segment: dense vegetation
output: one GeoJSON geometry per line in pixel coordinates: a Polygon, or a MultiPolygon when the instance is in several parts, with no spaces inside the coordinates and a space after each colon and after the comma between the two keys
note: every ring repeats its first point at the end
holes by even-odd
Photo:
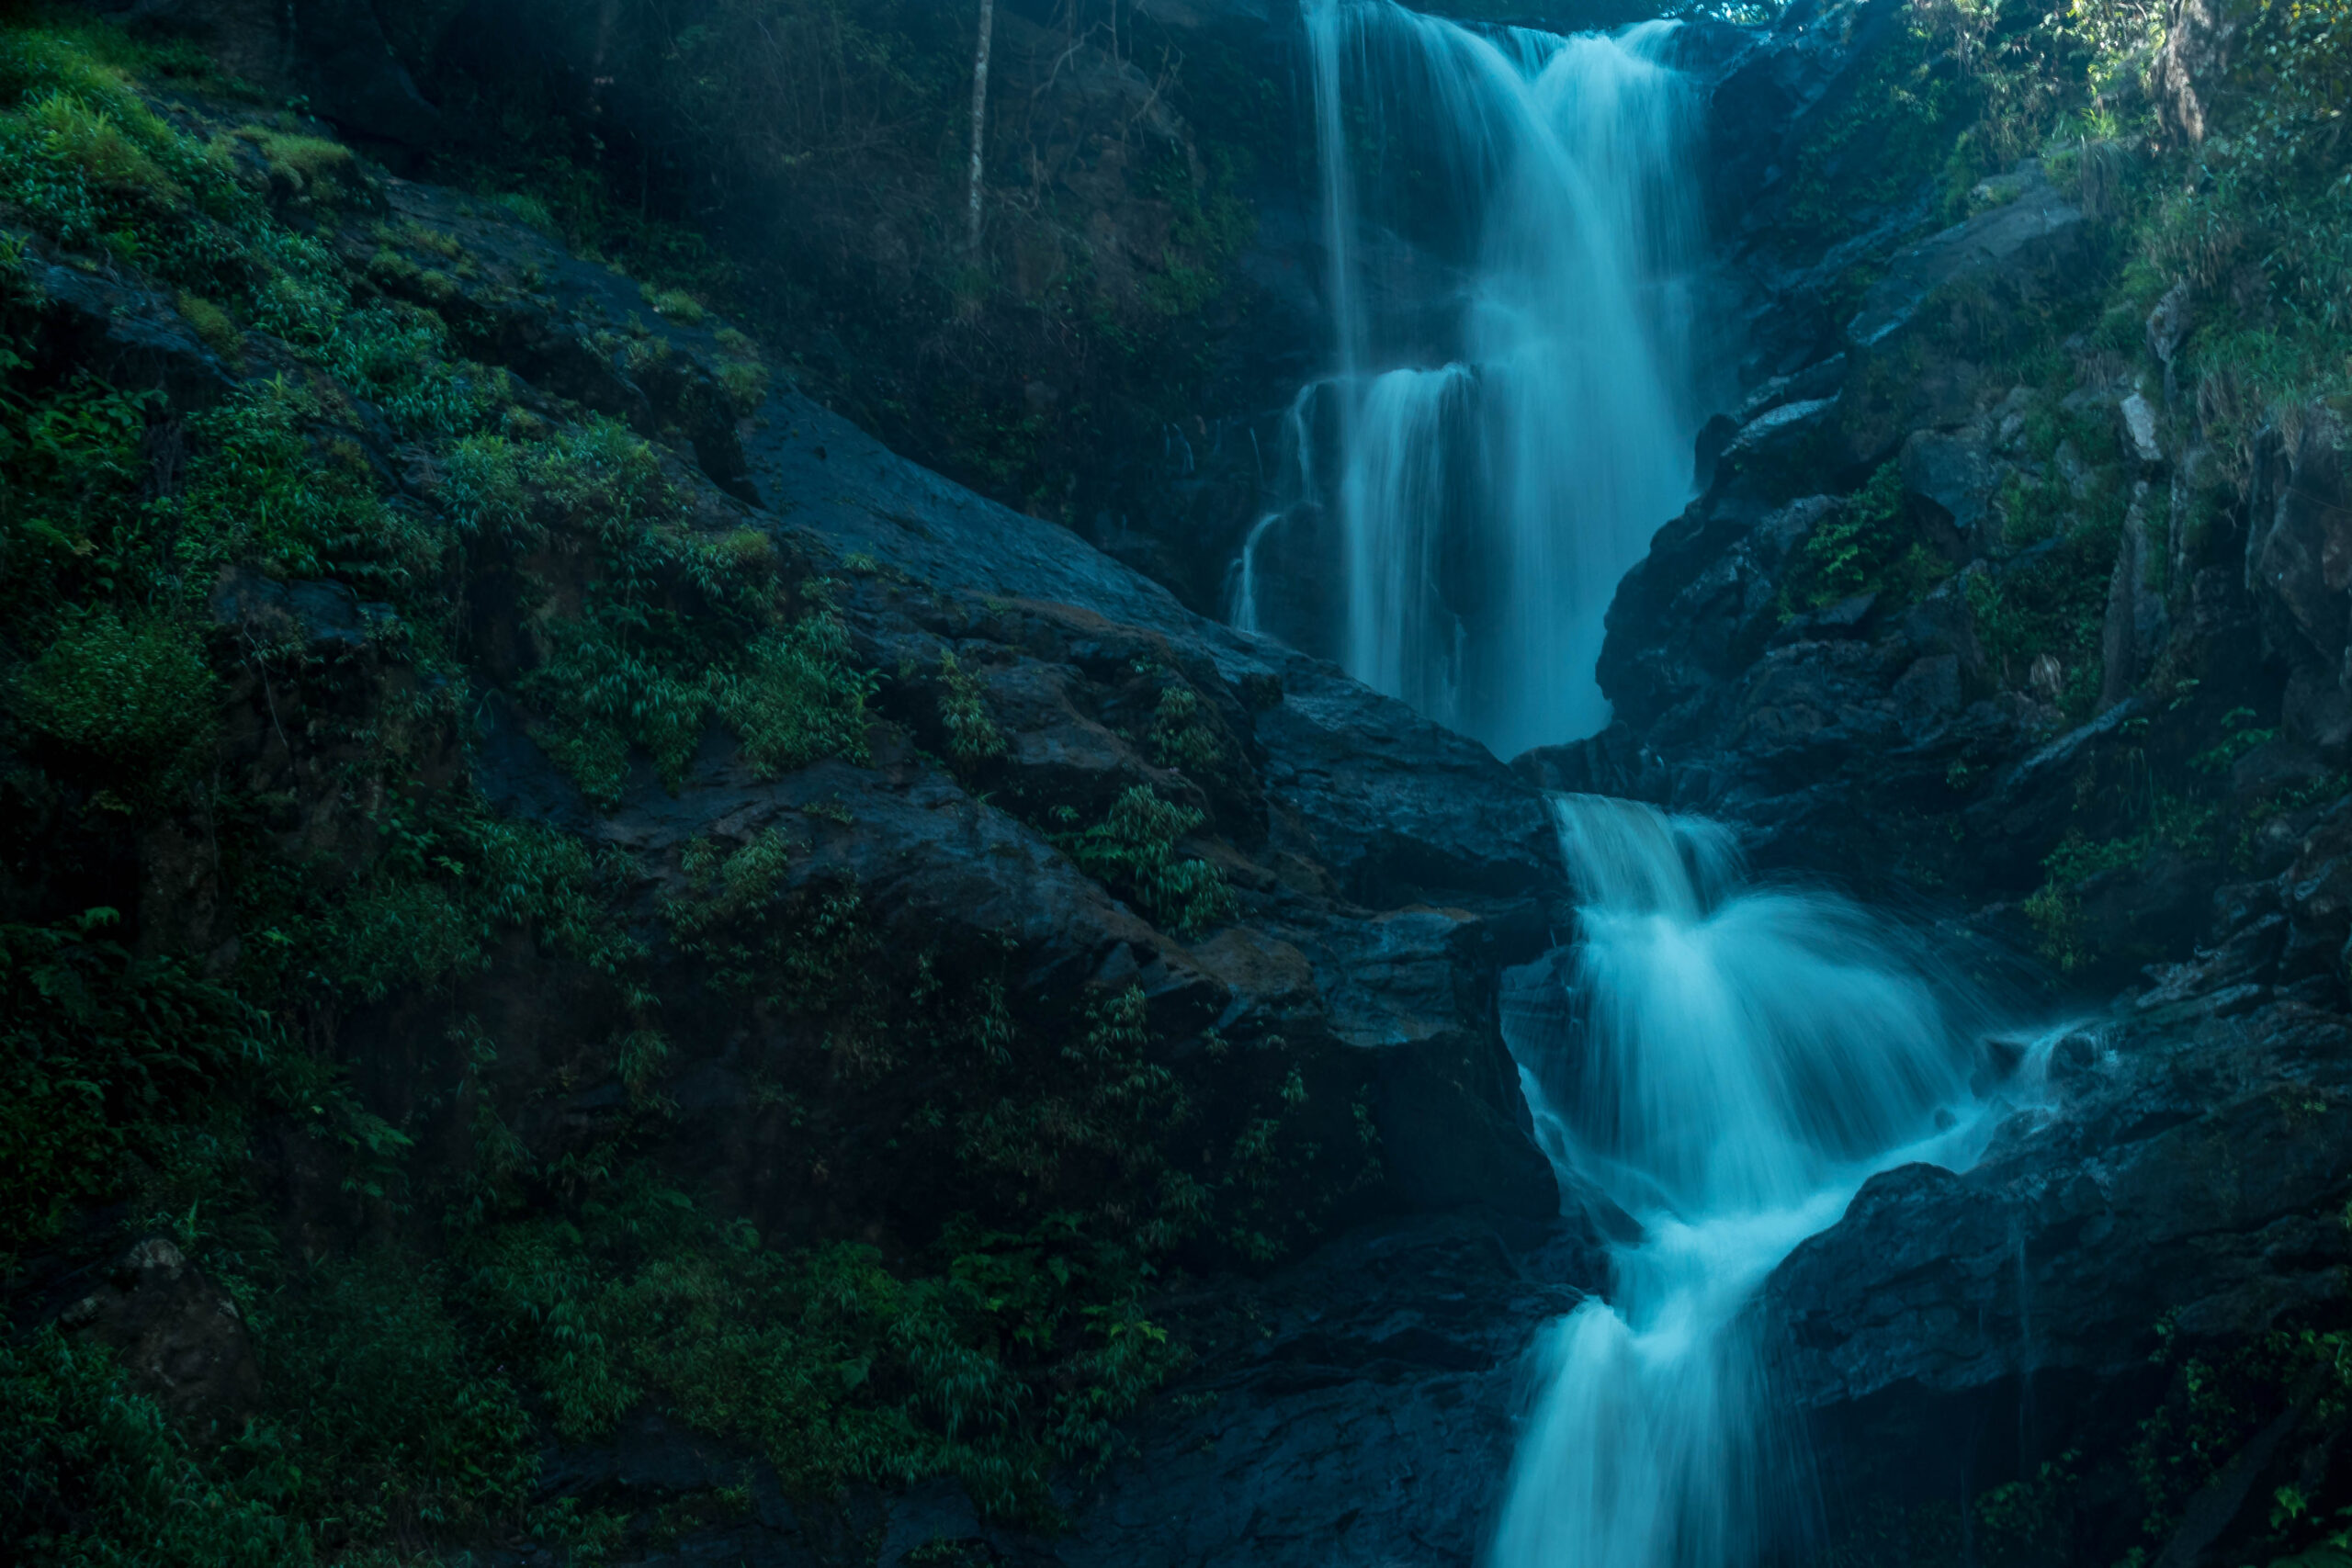
{"type": "MultiPolygon", "coordinates": [[[[2016,463],[1985,536],[1959,548],[1904,503],[1894,465],[1878,468],[1811,535],[1785,588],[1783,615],[1815,611],[1857,593],[1915,604],[1958,571],[1973,633],[2000,685],[2047,705],[2053,728],[2087,720],[2136,685],[2144,707],[2131,722],[2139,764],[2110,795],[2086,807],[2025,908],[2044,956],[2063,970],[2120,974],[2161,954],[2162,935],[2117,942],[2084,919],[2085,899],[2155,863],[2244,862],[2263,825],[2340,794],[2340,780],[2290,775],[2250,795],[2233,780],[2233,765],[2282,731],[2250,656],[2205,669],[2177,642],[2154,668],[2110,674],[2105,645],[2119,547],[2128,525],[2150,529],[2134,588],[2184,620],[2198,571],[2224,560],[2263,468],[2352,408],[2352,141],[2345,133],[2352,81],[2352,10],[2335,1],[2233,4],[2175,39],[2165,6],[2126,1],[2059,6],[1959,1],[1910,6],[1853,97],[1808,141],[1776,218],[1792,248],[1808,256],[1875,231],[1830,298],[1850,311],[1880,277],[1893,247],[2016,198],[2018,161],[2030,157],[2092,221],[2094,287],[2070,299],[2023,301],[1952,292],[1931,302],[1934,325],[1906,361],[1867,367],[1861,395],[1897,403],[1927,358],[1982,365],[2016,381],[1999,448],[2016,463]],[[2143,494],[2113,409],[2134,388],[2160,423],[2152,434],[2182,462],[2185,509],[2143,494]]],[[[1963,762],[1949,782],[1962,797],[1984,775],[1963,762]]]]}
{"type": "MultiPolygon", "coordinates": [[[[502,812],[475,784],[490,730],[516,725],[593,810],[677,784],[713,734],[759,779],[866,756],[884,677],[860,659],[822,563],[797,558],[684,458],[682,423],[756,407],[765,374],[740,333],[685,348],[639,321],[594,343],[661,391],[663,445],[479,361],[499,312],[544,310],[536,242],[509,220],[549,214],[490,166],[447,225],[396,209],[379,169],[183,47],[140,41],[62,12],[13,8],[0,23],[0,1272],[14,1307],[96,1289],[128,1240],[161,1236],[235,1306],[229,1356],[258,1358],[252,1396],[191,1433],[93,1338],[42,1327],[0,1348],[0,1536],[30,1562],[400,1562],[419,1551],[538,1540],[582,1560],[644,1550],[751,1508],[754,1457],[818,1519],[853,1486],[952,1475],[993,1516],[1051,1522],[1050,1475],[1102,1463],[1122,1416],[1183,1357],[1142,1303],[1172,1257],[1272,1259],[1314,1223],[1295,1198],[1300,1073],[1270,1055],[1256,1114],[1221,1142],[1153,1045],[1139,990],[1103,990],[1048,1017],[1008,1005],[1010,950],[950,954],[886,943],[853,878],[803,875],[805,836],[705,837],[651,857],[502,812]],[[752,1221],[669,1159],[676,1031],[746,1023],[763,1115],[819,1182],[844,1175],[832,1212],[752,1221]],[[725,1441],[742,1462],[655,1518],[540,1488],[546,1442],[593,1445],[649,1407],[725,1441]],[[160,358],[92,344],[81,288],[164,345],[160,358]]],[[[1079,864],[1186,931],[1231,918],[1223,877],[1176,845],[1203,818],[1139,786],[1095,815],[1036,808],[1079,864]]],[[[947,653],[895,679],[945,738],[946,766],[984,771],[1006,749],[978,682],[947,653]]],[[[1137,729],[1170,766],[1217,759],[1182,680],[1162,673],[1159,716],[1137,729]]],[[[535,147],[531,188],[582,190],[582,214],[616,211],[596,178],[535,147]]],[[[706,324],[670,259],[671,283],[641,290],[660,319],[706,324]]],[[[638,259],[680,231],[636,227],[612,248],[638,259]]]]}

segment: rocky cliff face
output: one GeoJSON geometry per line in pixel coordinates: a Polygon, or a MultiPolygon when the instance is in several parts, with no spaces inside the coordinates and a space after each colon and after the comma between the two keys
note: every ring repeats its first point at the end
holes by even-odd
{"type": "MultiPolygon", "coordinates": [[[[1628,795],[1736,822],[1763,866],[1836,879],[1941,925],[1990,978],[2040,994],[2026,1011],[2083,1023],[2012,1043],[2011,1115],[1973,1170],[1909,1167],[1874,1179],[1839,1224],[1800,1248],[1770,1280],[1758,1319],[1823,1464],[1820,1549],[1901,1561],[2105,1562],[2131,1549],[2181,1563],[2279,1554],[2296,1536],[2295,1507],[2340,1487],[2327,1379],[2301,1358],[2341,1325],[2352,1136],[2335,1114],[2346,1058],[2347,937],[2339,882],[2346,789],[2338,551],[2346,509],[2341,412],[2312,389],[2252,414],[2225,401],[2213,346],[2246,331],[2247,299],[2150,265],[2149,217],[2125,194],[2137,160],[2164,158],[2162,142],[2055,149],[1959,188],[1885,179],[1863,131],[1900,136],[1854,95],[1907,58],[1901,11],[1870,5],[1802,12],[1803,37],[1729,53],[1714,95],[1729,263],[1750,299],[1747,400],[1701,437],[1701,493],[1623,583],[1600,669],[1617,722],[1593,741],[1531,753],[1515,766],[1545,786],[1628,795]],[[1831,189],[1842,195],[1834,221],[1792,225],[1831,189]],[[2032,955],[2040,974],[2002,967],[1999,952],[2032,955]]],[[[2169,126],[2233,92],[2213,18],[2191,12],[2155,73],[2169,126]]]]}
{"type": "Polygon", "coordinates": [[[497,204],[391,175],[196,78],[74,73],[114,35],[8,34],[10,70],[130,124],[153,181],[97,187],[119,232],[203,234],[101,249],[40,197],[8,198],[9,442],[36,465],[10,515],[6,1028],[25,1047],[3,1136],[37,1177],[5,1213],[13,1342],[0,1381],[24,1470],[10,1531],[41,1541],[149,1526],[71,1444],[78,1401],[129,1401],[142,1454],[225,1499],[212,1529],[297,1556],[404,1541],[615,1560],[1329,1562],[1473,1551],[1507,1457],[1516,1355],[1598,1272],[1593,1237],[1563,1220],[1497,1027],[1497,980],[1566,920],[1564,873],[1540,793],[1487,754],[1313,660],[1225,630],[1061,526],[1011,511],[906,461],[765,371],[744,335],[571,254],[497,204]],[[299,1483],[252,1467],[277,1442],[308,1446],[299,1483]],[[75,1097],[94,1095],[62,1139],[40,1109],[75,1097]]]}

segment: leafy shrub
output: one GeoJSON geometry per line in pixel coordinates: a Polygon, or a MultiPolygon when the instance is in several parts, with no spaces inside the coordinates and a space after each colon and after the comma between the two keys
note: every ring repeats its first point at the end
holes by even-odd
{"type": "Polygon", "coordinates": [[[370,185],[350,148],[341,142],[256,126],[241,128],[236,136],[255,145],[270,171],[291,186],[298,195],[310,199],[331,199],[367,193],[370,185]]]}
{"type": "MultiPolygon", "coordinates": [[[[126,393],[85,376],[43,393],[21,400],[0,389],[0,464],[6,464],[8,483],[0,489],[0,601],[37,615],[49,614],[61,604],[89,597],[128,576],[147,543],[138,493],[150,470],[144,453],[153,394],[126,393]]],[[[18,358],[0,341],[0,373],[16,367],[18,358]]]]}
{"type": "Polygon", "coordinates": [[[1132,1299],[1141,1281],[1132,1253],[1087,1242],[1071,1218],[1051,1220],[1032,1233],[996,1232],[961,1221],[941,1237],[937,1268],[908,1277],[885,1267],[874,1247],[844,1243],[795,1255],[763,1247],[748,1224],[723,1222],[643,1169],[633,1169],[571,1217],[525,1220],[494,1227],[463,1242],[467,1307],[490,1327],[490,1347],[546,1393],[556,1429],[571,1441],[594,1440],[641,1400],[657,1396],[692,1427],[752,1441],[794,1495],[824,1498],[850,1480],[906,1482],[942,1472],[957,1475],[989,1513],[1035,1518],[1050,1513],[1046,1477],[1054,1461],[1095,1462],[1108,1454],[1110,1424],[1163,1380],[1175,1360],[1164,1333],[1137,1315],[1132,1299]]]}
{"type": "Polygon", "coordinates": [[[9,1172],[6,1204],[0,1204],[0,1256],[50,1236],[74,1205],[115,1195],[124,1179],[124,1156],[154,1146],[168,1121],[189,1114],[193,1103],[264,1064],[272,1030],[267,1021],[228,988],[197,976],[171,960],[137,957],[100,934],[116,918],[112,909],[95,909],[68,925],[0,925],[0,1165],[9,1172]]]}
{"type": "Polygon", "coordinates": [[[339,1519],[345,1530],[365,1540],[424,1527],[436,1534],[519,1510],[537,1477],[538,1443],[515,1387],[466,1343],[444,1303],[445,1286],[437,1269],[391,1250],[369,1249],[352,1260],[330,1260],[315,1268],[276,1316],[266,1341],[273,1383],[288,1392],[277,1417],[307,1462],[308,1512],[339,1519]]]}
{"type": "Polygon", "coordinates": [[[1808,535],[1791,579],[1791,600],[1815,611],[1863,593],[1883,594],[1902,603],[1916,598],[1950,572],[1946,562],[1914,535],[1908,522],[1899,466],[1890,461],[1875,471],[1864,487],[1818,521],[1808,535]]]}
{"type": "Polygon", "coordinates": [[[865,757],[865,705],[874,692],[873,675],[852,667],[846,626],[822,603],[788,620],[776,608],[775,547],[758,529],[739,529],[716,537],[688,532],[686,513],[648,444],[606,420],[563,433],[526,461],[497,437],[460,446],[449,470],[450,497],[469,527],[492,520],[511,533],[526,514],[537,536],[576,555],[589,572],[577,614],[548,615],[539,625],[542,661],[519,685],[543,718],[536,733],[592,800],[609,807],[620,798],[631,747],[644,750],[666,786],[676,788],[709,721],[721,720],[742,739],[746,761],[767,776],[799,768],[821,756],[865,757]]]}
{"type": "Polygon", "coordinates": [[[1206,861],[1176,853],[1177,842],[1201,827],[1206,818],[1199,810],[1165,801],[1147,785],[1135,785],[1121,794],[1101,824],[1055,835],[1055,840],[1087,874],[1138,903],[1150,918],[1182,935],[1193,935],[1234,915],[1232,893],[1221,872],[1206,861]]]}
{"type": "Polygon", "coordinates": [[[837,615],[820,608],[755,641],[740,673],[715,672],[711,681],[717,713],[742,740],[744,760],[762,775],[771,777],[798,769],[825,755],[863,762],[867,754],[866,707],[876,687],[873,674],[854,668],[846,630],[837,615]]]}
{"type": "Polygon", "coordinates": [[[2124,836],[2095,840],[2073,831],[2044,859],[2045,879],[2021,908],[2040,936],[2042,956],[2065,974],[2106,955],[2082,929],[2081,894],[2087,884],[2105,872],[2140,868],[2161,847],[2189,853],[2212,852],[2216,811],[2188,799],[2158,794],[2137,830],[2124,836]]]}
{"type": "Polygon", "coordinates": [[[524,482],[518,453],[513,442],[502,434],[478,434],[460,438],[451,448],[446,467],[441,499],[442,505],[461,528],[471,534],[490,534],[514,539],[528,525],[530,497],[524,482]]]}
{"type": "Polygon", "coordinates": [[[602,615],[550,618],[543,631],[544,659],[521,682],[521,691],[549,719],[534,728],[540,744],[593,802],[608,808],[621,800],[631,746],[645,750],[665,787],[676,790],[700,740],[711,708],[708,684],[645,637],[630,636],[646,626],[636,606],[606,601],[597,606],[602,615]]]}
{"type": "Polygon", "coordinates": [[[941,692],[938,703],[939,716],[948,734],[948,756],[958,768],[968,770],[1005,752],[1008,745],[989,713],[986,698],[977,679],[961,666],[952,649],[943,651],[941,661],[941,692]]]}
{"type": "Polygon", "coordinates": [[[1993,666],[2010,685],[2021,688],[2031,676],[2032,662],[2045,655],[2058,661],[2064,675],[2057,704],[2065,716],[2077,721],[2089,717],[2100,692],[2103,671],[2101,642],[2115,549],[2115,536],[2095,526],[2070,534],[1996,570],[1973,571],[1964,580],[1964,593],[1980,642],[1993,666]]]}
{"type": "Polygon", "coordinates": [[[1156,706],[1150,735],[1155,761],[1162,767],[1189,769],[1196,773],[1215,769],[1227,760],[1225,747],[1215,730],[1204,717],[1200,696],[1190,686],[1179,684],[1163,688],[1156,706]]]}
{"type": "Polygon", "coordinates": [[[741,413],[749,414],[756,409],[765,397],[770,376],[754,342],[741,331],[730,327],[720,329],[715,338],[719,355],[718,378],[741,413]]]}
{"type": "Polygon", "coordinates": [[[183,623],[153,616],[128,621],[102,610],[67,624],[22,679],[18,702],[28,722],[84,757],[117,768],[149,790],[162,787],[183,775],[214,732],[217,685],[195,633],[183,623]]]}
{"type": "Polygon", "coordinates": [[[0,197],[40,231],[71,248],[104,249],[117,259],[154,269],[171,281],[208,290],[242,287],[254,276],[254,243],[267,228],[266,214],[236,180],[232,164],[153,113],[119,63],[140,53],[118,35],[92,24],[54,21],[40,28],[12,28],[0,34],[0,197]]]}
{"type": "Polygon", "coordinates": [[[657,314],[689,326],[700,326],[707,317],[707,312],[699,301],[683,290],[674,288],[660,289],[648,283],[640,288],[641,297],[657,314]]]}
{"type": "Polygon", "coordinates": [[[437,589],[450,540],[447,530],[415,510],[390,508],[379,494],[375,474],[362,451],[346,438],[311,435],[325,413],[315,396],[279,377],[245,386],[218,407],[190,418],[189,433],[196,448],[178,502],[187,530],[179,547],[189,576],[207,576],[230,561],[250,562],[277,577],[305,578],[331,575],[407,607],[427,588],[437,589]]]}
{"type": "Polygon", "coordinates": [[[545,948],[618,981],[632,973],[644,953],[616,919],[610,904],[630,872],[625,861],[543,825],[498,819],[476,797],[429,797],[421,807],[390,807],[376,820],[379,840],[366,877],[322,882],[285,874],[273,899],[259,901],[260,888],[248,883],[249,919],[267,940],[249,943],[239,976],[250,990],[262,995],[351,996],[377,1001],[404,987],[442,988],[486,970],[505,931],[526,931],[545,948]]]}
{"type": "Polygon", "coordinates": [[[152,1401],[134,1392],[100,1348],[72,1343],[50,1327],[0,1345],[0,1538],[10,1541],[12,1559],[31,1568],[279,1568],[313,1560],[310,1534],[280,1512],[278,1502],[298,1482],[297,1464],[264,1433],[248,1433],[213,1467],[199,1464],[152,1401]]]}
{"type": "Polygon", "coordinates": [[[175,296],[175,302],[181,313],[203,343],[231,366],[238,365],[243,355],[243,333],[229,312],[217,303],[184,289],[175,296]]]}

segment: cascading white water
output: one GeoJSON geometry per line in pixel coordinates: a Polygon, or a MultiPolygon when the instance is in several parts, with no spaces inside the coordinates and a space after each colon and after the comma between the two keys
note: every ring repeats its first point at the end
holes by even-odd
{"type": "Polygon", "coordinates": [[[1517,987],[1506,1026],[1544,1144],[1570,1190],[1595,1188],[1640,1223],[1641,1238],[1613,1248],[1610,1300],[1589,1303],[1546,1329],[1537,1348],[1534,1396],[1491,1554],[1495,1568],[1733,1568],[1758,1561],[1771,1520],[1771,1494],[1789,1478],[1740,1312],[1766,1275],[1799,1241],[1833,1223],[1868,1174],[1913,1158],[1966,1166],[1988,1120],[1969,1111],[1978,1005],[1960,985],[1932,979],[1925,954],[1900,950],[1861,909],[1831,895],[1745,886],[1736,845],[1723,829],[1626,801],[1566,795],[1555,801],[1560,838],[1578,889],[1580,938],[1546,976],[1517,987]]]}
{"type": "MultiPolygon", "coordinates": [[[[1695,107],[1681,77],[1658,59],[1670,23],[1569,39],[1516,28],[1487,35],[1381,0],[1310,0],[1308,9],[1336,346],[1334,461],[1305,476],[1298,510],[1335,522],[1342,602],[1333,629],[1269,627],[1332,647],[1351,673],[1506,754],[1596,731],[1608,717],[1594,675],[1606,605],[1620,578],[1687,498],[1695,420],[1689,273],[1697,237],[1696,205],[1683,165],[1695,107]]],[[[1280,513],[1254,530],[1237,575],[1251,591],[1234,613],[1265,626],[1254,557],[1280,513]]]]}

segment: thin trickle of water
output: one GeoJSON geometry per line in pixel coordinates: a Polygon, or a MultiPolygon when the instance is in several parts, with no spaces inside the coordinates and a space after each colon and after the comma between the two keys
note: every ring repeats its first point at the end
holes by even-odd
{"type": "Polygon", "coordinates": [[[1769,1272],[1799,1242],[1833,1223],[1869,1174],[1914,1158],[1965,1167],[1990,1127],[1969,1090],[1983,1004],[1849,902],[1827,894],[1747,886],[1733,840],[1722,828],[1625,801],[1567,795],[1555,800],[1560,840],[1577,886],[1580,931],[1576,944],[1513,991],[1505,1026],[1545,1145],[1570,1191],[1596,1190],[1638,1222],[1640,1237],[1612,1249],[1611,1293],[1549,1326],[1535,1349],[1532,1402],[1490,1557],[1496,1568],[1720,1568],[1758,1561],[1777,1523],[1773,1500],[1796,1471],[1760,1388],[1758,1359],[1741,1310],[1769,1272]]]}
{"type": "Polygon", "coordinates": [[[1697,207],[1685,166],[1696,105],[1684,79],[1659,60],[1670,23],[1569,39],[1521,28],[1484,34],[1380,0],[1310,0],[1307,9],[1321,164],[1338,406],[1325,436],[1336,448],[1327,484],[1301,486],[1296,514],[1334,521],[1343,601],[1335,627],[1283,629],[1331,646],[1352,674],[1508,754],[1598,730],[1608,716],[1594,677],[1605,608],[1619,579],[1687,498],[1695,419],[1689,276],[1698,241],[1697,207]]]}
{"type": "MultiPolygon", "coordinates": [[[[1254,633],[1269,631],[1261,610],[1259,553],[1267,535],[1284,518],[1278,509],[1261,515],[1250,530],[1231,573],[1228,591],[1230,624],[1238,629],[1254,633]]],[[[1296,394],[1284,416],[1283,448],[1285,463],[1295,465],[1296,488],[1311,491],[1318,483],[1310,423],[1320,387],[1312,383],[1296,394]]]]}

